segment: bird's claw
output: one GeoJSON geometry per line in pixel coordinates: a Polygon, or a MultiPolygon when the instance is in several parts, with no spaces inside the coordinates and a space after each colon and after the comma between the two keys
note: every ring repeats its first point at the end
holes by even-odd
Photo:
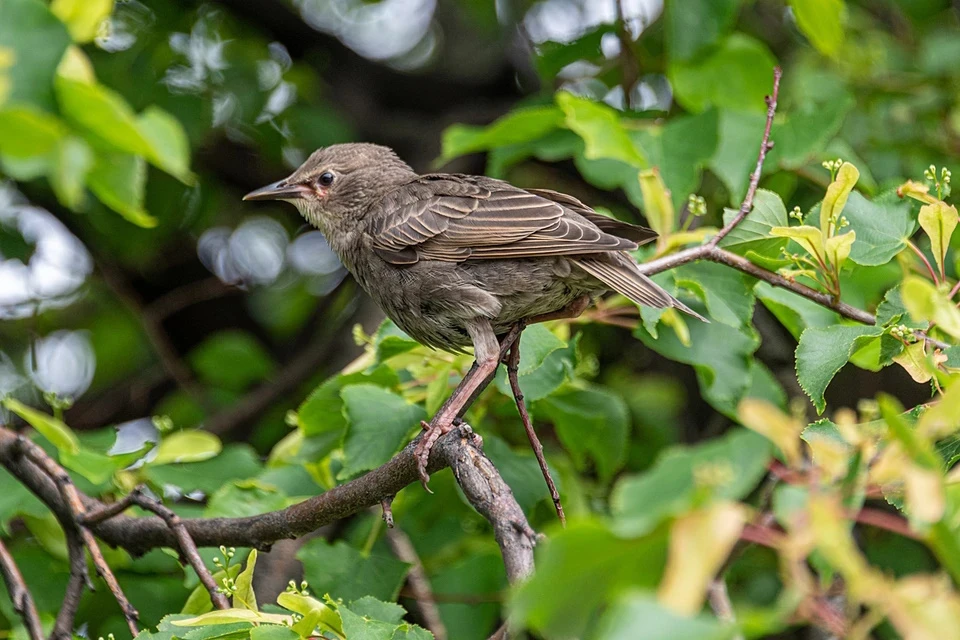
{"type": "Polygon", "coordinates": [[[437,440],[443,435],[449,432],[453,427],[452,422],[444,421],[440,421],[435,418],[433,422],[429,423],[425,421],[421,421],[421,426],[424,430],[424,434],[414,450],[414,455],[416,460],[418,476],[424,489],[429,493],[433,493],[428,486],[430,476],[427,471],[427,467],[432,449],[437,440]]]}

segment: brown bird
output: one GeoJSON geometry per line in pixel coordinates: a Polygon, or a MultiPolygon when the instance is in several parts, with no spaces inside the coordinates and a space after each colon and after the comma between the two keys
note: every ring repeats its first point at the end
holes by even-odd
{"type": "MultiPolygon", "coordinates": [[[[579,316],[592,299],[612,289],[643,306],[677,309],[703,319],[641,273],[628,252],[657,237],[654,231],[601,215],[574,197],[549,190],[523,189],[493,178],[459,174],[417,174],[388,147],[365,143],[333,145],[316,151],[290,177],[247,194],[243,200],[285,200],[295,205],[304,218],[323,232],[330,245],[361,286],[401,329],[423,345],[454,352],[473,345],[476,362],[475,383],[462,384],[458,391],[470,396],[496,369],[501,358],[499,338],[517,324],[579,316]]],[[[453,427],[457,409],[449,401],[433,420],[430,437],[424,438],[417,453],[423,479],[431,442],[453,427]]]]}

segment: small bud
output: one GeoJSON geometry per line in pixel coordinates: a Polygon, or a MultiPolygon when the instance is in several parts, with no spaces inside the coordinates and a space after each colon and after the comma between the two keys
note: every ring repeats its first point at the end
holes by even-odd
{"type": "Polygon", "coordinates": [[[162,433],[166,433],[172,431],[174,427],[173,420],[168,416],[164,415],[156,415],[151,418],[151,420],[156,429],[162,433]]]}
{"type": "Polygon", "coordinates": [[[795,206],[789,213],[789,217],[795,219],[800,222],[804,221],[803,220],[803,213],[799,206],[795,206]]]}
{"type": "Polygon", "coordinates": [[[707,212],[705,199],[695,194],[691,194],[688,199],[687,207],[690,214],[696,217],[704,216],[707,212]]]}

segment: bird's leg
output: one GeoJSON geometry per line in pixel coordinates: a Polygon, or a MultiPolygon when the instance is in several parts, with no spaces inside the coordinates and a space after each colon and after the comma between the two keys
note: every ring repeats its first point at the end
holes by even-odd
{"type": "Polygon", "coordinates": [[[483,318],[470,321],[466,327],[475,348],[475,362],[463,379],[429,424],[421,423],[425,430],[415,450],[418,472],[424,488],[428,490],[427,485],[429,478],[426,470],[430,452],[433,446],[438,439],[453,428],[455,422],[470,403],[473,397],[489,383],[501,360],[501,351],[505,352],[519,336],[519,327],[512,330],[504,340],[503,348],[499,342],[489,320],[483,318]]]}
{"type": "MultiPolygon", "coordinates": [[[[520,344],[518,339],[510,349],[506,361],[509,383],[525,430],[538,462],[542,473],[550,492],[560,523],[565,527],[565,516],[559,493],[553,480],[545,459],[542,446],[535,432],[524,402],[524,397],[520,388],[518,378],[518,369],[520,358],[520,344]]],[[[582,312],[582,306],[580,310],[576,315],[582,312]]]]}
{"type": "Polygon", "coordinates": [[[591,297],[587,295],[583,295],[570,302],[567,306],[555,311],[531,317],[525,320],[525,325],[533,324],[552,320],[567,319],[574,319],[582,315],[591,302],[591,297]]]}

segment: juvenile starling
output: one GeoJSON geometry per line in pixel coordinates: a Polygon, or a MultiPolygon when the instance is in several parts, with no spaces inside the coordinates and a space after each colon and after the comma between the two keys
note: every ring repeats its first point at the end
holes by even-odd
{"type": "MultiPolygon", "coordinates": [[[[417,174],[388,147],[354,142],[316,150],[290,177],[247,194],[243,200],[284,200],[293,203],[308,222],[322,230],[329,244],[360,285],[401,329],[423,345],[454,352],[474,346],[477,374],[472,388],[457,390],[468,396],[495,371],[501,358],[498,337],[507,333],[514,325],[579,315],[593,298],[613,289],[640,305],[661,308],[673,307],[701,318],[645,276],[627,252],[657,237],[654,231],[601,215],[574,197],[549,190],[523,189],[493,178],[459,174],[417,174]]],[[[453,427],[457,409],[448,402],[432,422],[433,440],[453,427]]],[[[422,478],[430,445],[419,456],[422,478]]]]}

